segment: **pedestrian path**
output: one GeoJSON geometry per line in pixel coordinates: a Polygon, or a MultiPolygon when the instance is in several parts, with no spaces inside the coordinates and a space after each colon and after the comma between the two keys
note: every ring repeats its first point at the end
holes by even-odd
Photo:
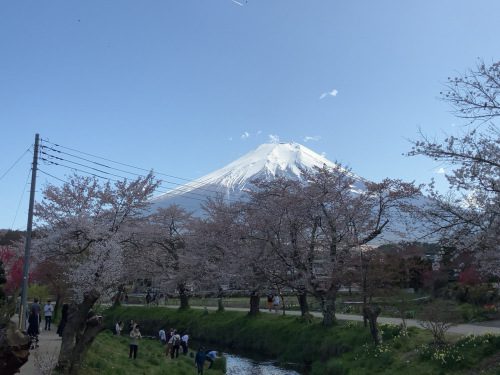
{"type": "MultiPolygon", "coordinates": [[[[459,324],[451,327],[448,331],[448,333],[453,333],[461,335],[466,335],[470,334],[479,335],[490,333],[500,335],[500,321],[492,321],[472,324],[459,324]]],[[[360,315],[346,314],[336,314],[337,320],[363,321],[363,317],[360,315]]],[[[379,317],[377,322],[384,324],[395,324],[397,325],[401,324],[401,319],[397,318],[383,317],[379,317]]],[[[415,327],[422,328],[418,320],[412,319],[407,319],[406,323],[408,327],[415,327]]],[[[225,310],[230,311],[248,312],[247,308],[226,307],[225,310]]],[[[299,316],[301,311],[295,311],[291,310],[286,312],[287,315],[299,316]]],[[[323,315],[319,312],[310,312],[315,317],[321,318],[323,315]]],[[[191,306],[192,308],[199,309],[205,309],[205,307],[200,306],[191,306]]],[[[272,313],[265,309],[261,309],[260,312],[272,313]]],[[[216,310],[216,307],[206,307],[209,310],[216,310]]],[[[169,305],[168,308],[177,308],[179,306],[169,305]]]]}
{"type": "Polygon", "coordinates": [[[30,350],[30,355],[27,362],[21,367],[20,372],[21,375],[38,375],[48,373],[43,371],[43,369],[53,368],[57,362],[61,343],[61,338],[56,333],[54,328],[50,331],[42,331],[39,336],[39,347],[35,349],[30,350]]]}

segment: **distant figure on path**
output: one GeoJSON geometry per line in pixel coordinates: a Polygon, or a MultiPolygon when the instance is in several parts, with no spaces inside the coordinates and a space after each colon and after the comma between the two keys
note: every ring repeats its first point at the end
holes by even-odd
{"type": "Polygon", "coordinates": [[[127,293],[126,292],[124,298],[125,304],[128,304],[129,302],[129,298],[127,293]]]}
{"type": "Polygon", "coordinates": [[[48,300],[44,307],[45,326],[45,330],[51,330],[51,324],[54,308],[52,305],[50,300],[48,300]]]}
{"type": "Polygon", "coordinates": [[[31,311],[33,311],[36,315],[38,319],[38,322],[41,323],[41,307],[39,303],[37,302],[39,301],[37,297],[36,299],[35,297],[34,302],[31,306],[31,311]]]}
{"type": "Polygon", "coordinates": [[[151,301],[151,296],[149,292],[149,290],[146,295],[146,304],[148,307],[151,301]]]}
{"type": "Polygon", "coordinates": [[[206,357],[206,354],[203,347],[200,347],[197,352],[195,358],[195,363],[197,367],[198,375],[203,375],[204,365],[206,357]]]}
{"type": "Polygon", "coordinates": [[[280,306],[281,300],[279,296],[280,295],[275,295],[273,298],[273,305],[275,312],[276,313],[277,313],[280,306]]]}
{"type": "Polygon", "coordinates": [[[30,312],[28,319],[29,326],[28,327],[27,333],[30,337],[31,343],[31,349],[38,347],[39,324],[39,320],[38,316],[32,308],[30,312]]]}
{"type": "Polygon", "coordinates": [[[270,292],[267,296],[267,304],[269,312],[273,311],[272,310],[273,304],[273,296],[270,292]]]}
{"type": "Polygon", "coordinates": [[[138,340],[142,337],[139,329],[139,325],[136,324],[130,333],[131,341],[130,340],[130,345],[129,358],[134,358],[134,361],[135,360],[137,356],[138,346],[138,340]]]}
{"type": "Polygon", "coordinates": [[[57,333],[60,337],[62,337],[65,326],[67,322],[68,316],[69,305],[65,303],[64,305],[63,303],[61,314],[61,319],[58,326],[57,333]]]}

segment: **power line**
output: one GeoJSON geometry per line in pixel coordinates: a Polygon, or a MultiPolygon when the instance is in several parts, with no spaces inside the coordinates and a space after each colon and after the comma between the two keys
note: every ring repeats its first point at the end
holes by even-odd
{"type": "MultiPolygon", "coordinates": [[[[123,179],[127,179],[127,177],[113,173],[108,172],[101,169],[95,168],[91,166],[71,160],[59,157],[43,151],[41,153],[46,156],[59,161],[63,161],[96,171],[96,172],[101,173],[115,177],[123,179]]],[[[186,194],[189,194],[199,196],[205,199],[200,200],[206,200],[206,195],[191,191],[187,190],[189,188],[184,185],[179,183],[168,181],[162,180],[161,182],[169,183],[170,184],[181,185],[174,190],[170,186],[166,186],[162,184],[159,185],[166,189],[171,189],[168,191],[163,191],[164,195],[171,196],[175,195],[179,192],[186,194]]],[[[51,164],[61,166],[72,169],[77,170],[81,172],[91,174],[96,177],[113,180],[108,177],[104,177],[99,175],[70,166],[65,165],[60,163],[49,160],[47,158],[41,157],[40,159],[51,164]]],[[[221,192],[213,190],[198,188],[198,189],[207,191],[214,194],[218,194],[221,192]]],[[[142,175],[131,172],[125,171],[124,172],[132,174],[136,176],[145,177],[142,175]]],[[[108,168],[115,169],[110,167],[108,168]]]]}
{"type": "MultiPolygon", "coordinates": [[[[42,148],[47,149],[53,152],[66,155],[82,160],[92,163],[99,166],[120,172],[131,174],[131,175],[144,177],[144,174],[141,174],[117,168],[85,158],[69,153],[55,149],[51,147],[46,146],[42,146],[42,148]]],[[[191,180],[183,179],[183,180],[194,182],[194,188],[201,190],[207,191],[213,193],[218,193],[218,191],[197,186],[195,185],[201,185],[201,182],[195,182],[191,180]]],[[[186,184],[167,180],[161,180],[161,182],[182,187],[186,187],[186,184]]],[[[46,155],[50,155],[55,158],[60,160],[64,160],[75,164],[79,164],[79,163],[66,159],[58,157],[48,153],[41,152],[46,155]]],[[[159,175],[163,175],[175,178],[182,179],[182,178],[164,174],[163,173],[153,172],[159,175]]],[[[164,187],[170,189],[170,188],[171,187],[164,187]]],[[[191,194],[196,194],[195,192],[191,194]]],[[[202,196],[202,194],[197,194],[202,196]]]]}
{"type": "Polygon", "coordinates": [[[31,174],[32,170],[32,168],[29,168],[27,177],[26,181],[22,190],[22,193],[17,206],[14,218],[11,225],[10,229],[12,230],[14,226],[23,198],[26,191],[26,188],[28,184],[29,178],[31,174]]]}
{"type": "Polygon", "coordinates": [[[3,173],[1,177],[0,175],[0,180],[2,180],[17,164],[31,149],[32,146],[30,144],[30,147],[24,151],[20,157],[3,173]]]}
{"type": "MultiPolygon", "coordinates": [[[[107,158],[92,154],[72,148],[51,142],[49,140],[43,139],[44,142],[58,147],[72,151],[98,159],[107,161],[115,164],[120,165],[139,170],[149,172],[150,170],[125,163],[120,162],[107,158]]],[[[207,183],[205,182],[210,182],[210,179],[204,180],[197,182],[192,179],[188,179],[160,172],[155,172],[155,174],[173,178],[193,183],[198,184],[207,183]]]]}
{"type": "MultiPolygon", "coordinates": [[[[81,170],[77,168],[72,167],[60,164],[54,162],[48,161],[51,164],[64,167],[72,170],[88,174],[98,178],[105,179],[115,182],[120,182],[121,180],[100,176],[87,171],[81,170]]],[[[62,179],[44,171],[39,168],[38,171],[63,183],[67,183],[68,181],[62,179]]],[[[207,200],[205,199],[198,198],[187,196],[183,196],[183,198],[199,201],[204,202],[207,200]]],[[[163,191],[158,189],[155,191],[162,192],[163,192],[167,194],[170,192],[163,191]]],[[[42,158],[41,160],[47,161],[48,160],[42,158]]]]}

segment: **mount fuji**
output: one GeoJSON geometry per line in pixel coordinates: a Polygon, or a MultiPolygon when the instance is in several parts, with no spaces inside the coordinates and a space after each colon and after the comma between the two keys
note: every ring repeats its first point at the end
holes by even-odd
{"type": "MultiPolygon", "coordinates": [[[[258,178],[271,179],[279,176],[299,180],[303,177],[301,170],[310,170],[316,167],[320,168],[324,166],[336,169],[341,167],[299,143],[274,143],[262,144],[256,149],[223,167],[211,173],[156,197],[151,200],[154,209],[176,204],[188,210],[196,213],[200,212],[201,204],[209,197],[214,197],[218,194],[222,194],[226,199],[234,201],[242,198],[246,190],[251,189],[251,180],[258,178]]],[[[349,174],[356,180],[352,187],[353,191],[364,190],[366,180],[351,173],[349,174]]]]}

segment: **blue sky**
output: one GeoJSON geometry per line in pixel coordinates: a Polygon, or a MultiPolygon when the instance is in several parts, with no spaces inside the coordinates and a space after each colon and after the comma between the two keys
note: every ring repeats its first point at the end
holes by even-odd
{"type": "MultiPolygon", "coordinates": [[[[440,166],[422,158],[407,158],[400,155],[410,149],[407,139],[416,138],[419,126],[426,133],[437,137],[460,131],[462,123],[453,117],[447,104],[437,99],[447,77],[473,66],[479,57],[488,62],[499,59],[500,2],[493,0],[351,1],[233,0],[70,1],[0,1],[0,128],[2,151],[0,161],[0,177],[33,141],[36,131],[44,138],[63,145],[124,162],[186,178],[197,178],[226,164],[276,135],[283,141],[300,142],[331,159],[349,164],[357,174],[374,181],[389,177],[426,182],[435,176],[444,188],[443,177],[435,172],[440,166]]],[[[28,193],[20,201],[31,162],[26,155],[0,182],[0,228],[25,227],[28,193]]],[[[66,171],[46,166],[54,174],[62,178],[66,171]]],[[[38,183],[43,184],[47,177],[41,176],[38,183]]]]}

